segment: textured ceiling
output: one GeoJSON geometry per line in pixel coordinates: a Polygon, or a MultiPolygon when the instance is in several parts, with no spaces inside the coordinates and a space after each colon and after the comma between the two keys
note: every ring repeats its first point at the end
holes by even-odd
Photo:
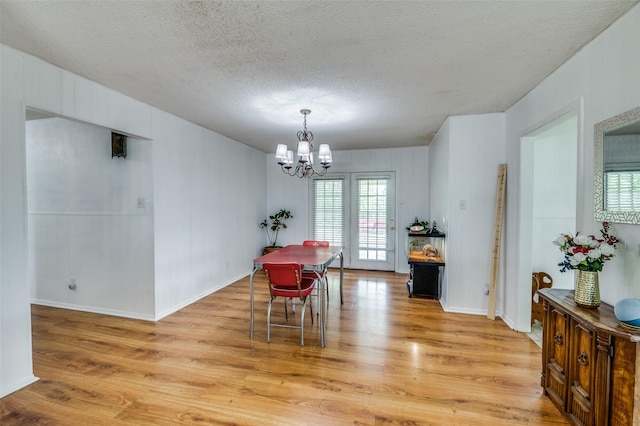
{"type": "Polygon", "coordinates": [[[348,149],[427,145],[447,116],[505,111],[543,79],[638,2],[634,1],[531,0],[509,1],[188,1],[24,1],[0,0],[0,36],[1,42],[263,151],[274,152],[276,142],[294,143],[296,132],[302,128],[301,108],[312,109],[307,126],[315,135],[314,143],[330,143],[333,149],[348,149]]]}

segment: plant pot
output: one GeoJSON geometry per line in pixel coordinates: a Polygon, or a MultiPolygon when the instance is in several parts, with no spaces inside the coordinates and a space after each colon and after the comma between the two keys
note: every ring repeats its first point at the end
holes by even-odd
{"type": "Polygon", "coordinates": [[[265,255],[274,251],[276,251],[283,247],[281,246],[266,246],[268,247],[264,247],[263,254],[264,255],[265,255]]]}
{"type": "Polygon", "coordinates": [[[599,307],[601,303],[599,287],[599,279],[598,272],[576,270],[575,283],[574,300],[577,305],[584,308],[594,309],[599,307]]]}

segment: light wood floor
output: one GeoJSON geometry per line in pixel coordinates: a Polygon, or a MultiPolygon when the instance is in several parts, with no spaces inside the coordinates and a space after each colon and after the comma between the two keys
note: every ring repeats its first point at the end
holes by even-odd
{"type": "MultiPolygon", "coordinates": [[[[358,271],[345,271],[345,303],[341,308],[337,291],[337,273],[332,272],[326,348],[320,348],[318,326],[307,321],[306,346],[299,347],[299,330],[272,328],[272,343],[265,342],[267,290],[262,276],[257,282],[257,322],[254,340],[248,338],[249,314],[248,279],[243,279],[156,323],[36,306],[32,308],[33,326],[34,372],[41,380],[0,400],[0,424],[101,425],[172,425],[176,424],[319,425],[347,424],[370,425],[537,425],[566,424],[561,414],[543,394],[540,385],[541,349],[523,334],[511,330],[501,321],[480,316],[444,313],[438,301],[407,297],[404,274],[358,271]]],[[[281,303],[274,308],[274,317],[284,317],[281,303]]]]}

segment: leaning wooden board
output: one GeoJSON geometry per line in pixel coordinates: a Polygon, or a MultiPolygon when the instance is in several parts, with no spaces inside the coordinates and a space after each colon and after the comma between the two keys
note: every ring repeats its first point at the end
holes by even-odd
{"type": "Polygon", "coordinates": [[[495,319],[495,315],[497,292],[497,286],[499,267],[501,240],[506,182],[506,176],[507,164],[500,164],[498,170],[497,191],[495,213],[495,222],[492,261],[491,275],[489,291],[489,298],[487,312],[487,317],[492,320],[495,319]]]}

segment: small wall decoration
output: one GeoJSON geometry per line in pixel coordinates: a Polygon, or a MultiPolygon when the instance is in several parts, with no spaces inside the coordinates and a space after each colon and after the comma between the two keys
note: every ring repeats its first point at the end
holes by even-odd
{"type": "Polygon", "coordinates": [[[126,135],[121,134],[112,132],[112,157],[119,157],[126,158],[127,154],[127,139],[126,135]]]}

